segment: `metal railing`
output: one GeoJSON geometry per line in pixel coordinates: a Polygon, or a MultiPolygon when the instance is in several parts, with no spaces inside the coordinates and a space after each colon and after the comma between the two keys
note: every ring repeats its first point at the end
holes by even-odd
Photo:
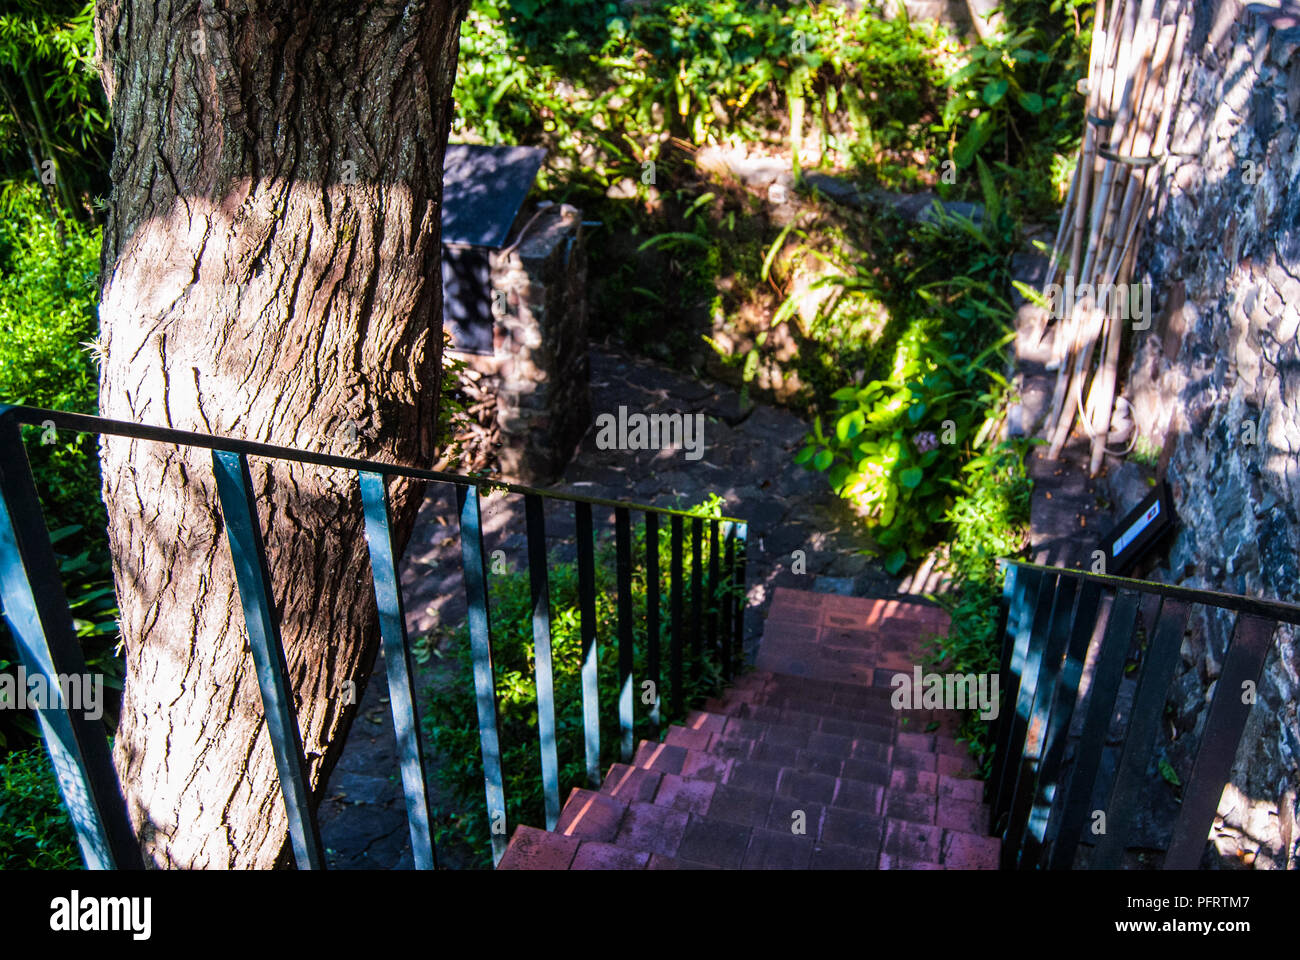
{"type": "MultiPolygon", "coordinates": [[[[675,713],[683,708],[683,641],[689,631],[693,675],[707,654],[729,680],[743,653],[746,522],[502,482],[31,407],[0,406],[0,601],[28,675],[42,674],[48,684],[61,674],[84,674],[85,667],[19,426],[51,424],[58,428],[211,450],[217,492],[287,815],[289,834],[297,867],[319,869],[325,864],[248,465],[249,456],[355,471],[365,523],[415,868],[436,868],[414,681],[385,481],[389,477],[454,484],[459,512],[461,554],[488,818],[501,822],[506,808],[492,661],[492,629],[483,549],[480,488],[523,495],[533,616],[539,739],[547,829],[554,829],[560,812],[544,499],[574,503],[581,640],[581,691],[587,780],[599,784],[600,742],[593,506],[613,508],[615,523],[620,752],[625,761],[633,759],[632,510],[645,514],[647,666],[657,692],[661,675],[659,517],[668,517],[670,533],[669,688],[675,713]],[[692,522],[691,610],[688,630],[683,617],[683,523],[692,522]],[[704,523],[709,525],[708,593],[722,583],[721,610],[711,605],[705,622],[704,523]],[[720,536],[725,539],[722,581],[718,569],[720,536]]],[[[84,859],[90,869],[141,868],[143,864],[102,724],[60,703],[36,711],[84,859]]],[[[506,846],[506,834],[492,831],[493,862],[499,862],[506,846]]],[[[657,730],[660,721],[659,696],[655,695],[649,719],[657,730]]]]}
{"type": "Polygon", "coordinates": [[[1019,562],[1007,562],[1003,599],[1005,626],[1000,675],[1004,697],[998,723],[993,771],[987,787],[995,833],[1002,837],[1003,869],[1070,869],[1085,837],[1094,846],[1086,866],[1110,870],[1122,866],[1126,848],[1134,840],[1142,795],[1162,778],[1153,762],[1186,628],[1196,604],[1237,614],[1204,725],[1163,861],[1164,869],[1192,869],[1200,865],[1222,793],[1230,778],[1233,763],[1267,653],[1278,624],[1300,624],[1300,605],[1019,562]],[[1116,715],[1119,691],[1134,660],[1138,660],[1135,692],[1117,742],[1118,760],[1111,774],[1102,759],[1116,715]],[[1086,691],[1079,696],[1086,661],[1094,664],[1086,691]],[[1107,791],[1106,806],[1094,810],[1094,795],[1107,791]],[[1083,723],[1076,739],[1070,736],[1079,710],[1083,723]]]}

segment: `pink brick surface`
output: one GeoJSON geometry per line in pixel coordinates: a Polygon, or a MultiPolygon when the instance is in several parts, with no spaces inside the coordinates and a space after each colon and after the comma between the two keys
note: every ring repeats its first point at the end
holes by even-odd
{"type": "Polygon", "coordinates": [[[938,806],[938,813],[935,821],[938,825],[948,829],[977,834],[986,834],[989,826],[989,808],[981,803],[948,798],[940,798],[938,806]]]}
{"type": "Polygon", "coordinates": [[[879,870],[940,870],[945,869],[940,864],[901,857],[888,854],[881,854],[879,865],[879,870]]]}
{"type": "Polygon", "coordinates": [[[953,777],[941,774],[938,779],[938,793],[941,798],[947,797],[954,799],[979,802],[983,799],[984,791],[984,782],[978,780],[953,777]]]}
{"type": "Polygon", "coordinates": [[[570,870],[637,870],[645,868],[650,857],[649,853],[634,851],[607,843],[589,841],[581,844],[570,866],[570,870]]]}
{"type": "Polygon", "coordinates": [[[688,821],[688,813],[661,806],[644,803],[633,803],[628,808],[615,841],[618,846],[636,850],[648,851],[666,857],[675,857],[688,821]]]}
{"type": "Polygon", "coordinates": [[[892,790],[921,794],[932,794],[936,793],[939,778],[936,774],[925,771],[910,769],[899,769],[893,771],[890,780],[889,785],[892,790]]]}
{"type": "Polygon", "coordinates": [[[895,747],[892,753],[891,762],[896,769],[907,769],[931,772],[936,772],[937,758],[937,754],[919,752],[899,747],[895,747]]]}
{"type": "Polygon", "coordinates": [[[959,757],[946,754],[938,754],[936,769],[938,773],[953,777],[974,775],[977,771],[973,760],[967,755],[959,757]]]}
{"type": "Polygon", "coordinates": [[[722,715],[699,711],[692,711],[687,714],[683,725],[692,730],[702,730],[710,734],[722,733],[727,718],[722,715]]]}
{"type": "Polygon", "coordinates": [[[635,756],[635,765],[647,769],[662,773],[680,773],[682,765],[686,758],[687,749],[666,744],[642,741],[635,756]]]}
{"type": "Polygon", "coordinates": [[[684,777],[720,782],[724,779],[733,762],[728,758],[700,750],[688,750],[680,769],[680,775],[684,777]]]}
{"type": "Polygon", "coordinates": [[[924,653],[926,637],[946,631],[949,618],[935,607],[911,602],[817,594],[778,587],[758,658],[761,669],[741,675],[725,692],[669,729],[665,743],[640,742],[633,765],[613,764],[599,792],[579,789],[571,794],[555,834],[520,826],[501,865],[503,869],[997,869],[1001,842],[986,836],[989,812],[966,745],[956,740],[962,716],[956,711],[893,710],[889,678],[895,670],[909,675],[924,653]],[[795,810],[801,812],[803,833],[793,832],[795,810]]]}
{"type": "Polygon", "coordinates": [[[1000,842],[997,838],[946,830],[942,840],[942,863],[947,867],[953,869],[996,870],[999,866],[1000,842]]]}
{"type": "Polygon", "coordinates": [[[624,803],[606,794],[575,787],[562,811],[555,831],[564,836],[589,840],[612,841],[616,835],[626,807],[624,803]]]}
{"type": "Polygon", "coordinates": [[[934,752],[935,746],[935,738],[931,735],[920,733],[913,733],[900,731],[896,738],[896,745],[901,747],[919,752],[934,752]]]}
{"type": "Polygon", "coordinates": [[[914,823],[934,824],[936,815],[936,801],[935,796],[892,791],[886,793],[884,804],[884,812],[887,817],[914,823]]]}
{"type": "Polygon", "coordinates": [[[670,745],[699,750],[704,750],[708,745],[711,734],[704,730],[696,730],[674,725],[669,728],[664,742],[670,745]]]}
{"type": "Polygon", "coordinates": [[[950,736],[942,735],[937,737],[937,752],[944,755],[966,759],[970,754],[969,745],[959,742],[950,736]]]}
{"type": "Polygon", "coordinates": [[[814,842],[812,838],[794,835],[790,833],[756,828],[751,834],[749,845],[742,862],[742,869],[779,869],[798,870],[807,869],[810,864],[814,842]]]}
{"type": "Polygon", "coordinates": [[[923,824],[890,818],[886,824],[884,845],[881,853],[906,859],[937,863],[940,855],[941,828],[930,824],[923,824]]]}
{"type": "Polygon", "coordinates": [[[601,792],[627,802],[652,800],[659,786],[661,774],[640,768],[617,763],[612,766],[601,787],[601,792]]]}
{"type": "Polygon", "coordinates": [[[654,797],[654,804],[690,813],[706,814],[717,785],[715,782],[689,779],[679,775],[668,774],[663,776],[658,791],[654,797]]]}
{"type": "Polygon", "coordinates": [[[577,838],[567,837],[528,826],[521,826],[516,829],[505,854],[497,869],[554,870],[567,870],[581,844],[577,838]]]}

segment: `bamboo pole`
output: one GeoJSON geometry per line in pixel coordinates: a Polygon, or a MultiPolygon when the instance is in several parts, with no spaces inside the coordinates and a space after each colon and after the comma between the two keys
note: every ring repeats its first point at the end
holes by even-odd
{"type": "MultiPolygon", "coordinates": [[[[1144,130],[1151,126],[1159,106],[1159,120],[1145,146],[1148,156],[1163,156],[1173,109],[1181,89],[1183,56],[1190,19],[1183,15],[1185,5],[1181,1],[1176,8],[1174,23],[1162,24],[1150,84],[1153,89],[1151,97],[1143,97],[1147,107],[1144,130]],[[1163,74],[1172,52],[1173,69],[1169,75],[1155,79],[1157,73],[1163,74]]],[[[1111,332],[1104,350],[1105,362],[1101,375],[1095,383],[1086,413],[1093,438],[1089,473],[1094,476],[1099,472],[1105,455],[1116,393],[1119,352],[1122,339],[1117,330],[1111,332]],[[1099,429],[1097,413],[1103,418],[1099,429]]],[[[1150,217],[1144,217],[1160,165],[1151,165],[1134,179],[1137,185],[1125,198],[1125,243],[1107,272],[1121,289],[1126,289],[1131,280],[1136,253],[1145,224],[1150,217]]],[[[1112,316],[1111,325],[1117,327],[1120,319],[1112,316]]]]}
{"type": "MultiPolygon", "coordinates": [[[[1105,0],[1098,0],[1095,12],[1089,65],[1087,98],[1085,104],[1085,121],[1084,140],[1075,174],[1076,190],[1070,262],[1063,285],[1069,291],[1065,298],[1071,305],[1071,310],[1061,318],[1053,343],[1053,354],[1047,368],[1059,370],[1047,424],[1053,423],[1060,414],[1064,400],[1065,378],[1064,370],[1067,366],[1075,331],[1073,291],[1077,283],[1089,193],[1093,180],[1093,170],[1096,160],[1096,135],[1091,117],[1097,116],[1101,101],[1101,86],[1099,75],[1110,48],[1105,0]]],[[[1119,7],[1112,8],[1112,16],[1119,7]]],[[[1125,0],[1119,0],[1120,7],[1125,0]]]]}
{"type": "MultiPolygon", "coordinates": [[[[1091,367],[1093,353],[1105,329],[1105,318],[1096,306],[1097,265],[1117,240],[1116,226],[1121,198],[1116,188],[1116,163],[1105,163],[1100,186],[1093,199],[1089,228],[1089,240],[1079,280],[1091,288],[1076,306],[1079,316],[1069,356],[1072,361],[1061,366],[1056,395],[1063,401],[1050,440],[1049,457],[1056,459],[1067,440],[1078,408],[1081,414],[1083,392],[1091,367]]],[[[1131,2],[1123,5],[1122,24],[1113,64],[1108,65],[1102,86],[1104,95],[1108,93],[1111,112],[1115,119],[1109,139],[1110,153],[1120,154],[1136,135],[1130,124],[1135,112],[1134,91],[1144,76],[1151,56],[1154,0],[1142,0],[1140,7],[1131,2]]],[[[1084,425],[1091,434],[1092,423],[1085,421],[1084,425]]],[[[1122,19],[1117,7],[1116,20],[1122,19]]]]}

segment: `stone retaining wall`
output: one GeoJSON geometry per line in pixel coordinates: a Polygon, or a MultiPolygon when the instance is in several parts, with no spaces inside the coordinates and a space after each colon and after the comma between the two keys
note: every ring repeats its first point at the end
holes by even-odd
{"type": "MultiPolygon", "coordinates": [[[[1197,1],[1187,75],[1165,172],[1165,184],[1140,251],[1138,274],[1153,284],[1158,320],[1149,331],[1133,332],[1126,395],[1133,404],[1136,428],[1160,455],[1160,468],[1171,482],[1181,527],[1154,577],[1200,588],[1300,602],[1300,204],[1300,164],[1296,121],[1300,109],[1300,5],[1197,1]]],[[[1297,785],[1300,781],[1300,665],[1294,629],[1282,629],[1276,636],[1234,769],[1232,783],[1221,801],[1217,845],[1225,863],[1295,869],[1297,785]]],[[[1172,722],[1179,733],[1168,746],[1168,758],[1186,783],[1190,747],[1200,736],[1229,638],[1224,618],[1195,617],[1183,644],[1172,722]]]]}
{"type": "Polygon", "coordinates": [[[543,210],[530,225],[531,211],[521,214],[509,247],[490,253],[491,282],[494,293],[494,353],[490,356],[456,354],[486,379],[485,387],[496,395],[501,444],[498,455],[501,472],[508,478],[526,483],[546,483],[560,476],[591,422],[586,284],[587,268],[585,229],[578,209],[565,205],[543,210]]]}

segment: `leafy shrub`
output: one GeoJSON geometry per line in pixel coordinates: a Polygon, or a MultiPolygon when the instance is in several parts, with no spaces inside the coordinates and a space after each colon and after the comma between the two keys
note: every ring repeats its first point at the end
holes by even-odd
{"type": "Polygon", "coordinates": [[[942,523],[963,489],[962,468],[984,447],[1001,414],[1007,383],[1000,370],[1001,351],[1012,337],[1006,300],[1015,235],[1006,219],[990,175],[980,163],[986,202],[983,226],[949,214],[917,228],[911,240],[916,248],[911,272],[885,289],[876,278],[877,264],[862,264],[856,277],[830,276],[818,282],[882,291],[907,326],[895,345],[892,367],[883,378],[836,390],[832,430],[824,430],[819,416],[794,461],[825,473],[835,492],[867,510],[886,569],[895,574],[910,560],[920,557],[950,532],[942,523]],[[938,269],[942,276],[928,279],[938,269]]]}
{"type": "Polygon", "coordinates": [[[1061,201],[1060,186],[1069,184],[1057,167],[1078,146],[1084,101],[1075,86],[1086,75],[1092,30],[1083,24],[1083,15],[1094,5],[1086,0],[1033,0],[1001,6],[1007,23],[1003,32],[972,47],[964,62],[944,79],[951,92],[942,115],[942,128],[951,136],[951,156],[958,168],[970,168],[977,156],[1008,178],[1027,211],[1051,215],[1061,201]]]}
{"type": "MultiPolygon", "coordinates": [[[[950,613],[951,623],[947,637],[938,639],[934,661],[957,673],[997,673],[1002,642],[997,630],[1004,572],[998,563],[999,558],[1014,558],[1025,548],[1032,485],[1024,462],[1030,441],[1019,439],[999,443],[970,461],[963,468],[965,489],[946,515],[951,533],[945,565],[952,578],[953,590],[936,598],[950,613]]],[[[965,719],[960,735],[969,742],[974,757],[987,775],[994,747],[989,738],[990,724],[971,712],[965,719]]]]}
{"type": "MultiPolygon", "coordinates": [[[[528,572],[524,570],[489,576],[489,593],[499,734],[509,829],[519,824],[545,825],[538,736],[531,598],[528,572]]],[[[490,822],[484,799],[483,774],[467,625],[461,624],[453,635],[456,675],[440,689],[431,689],[423,712],[433,747],[442,755],[437,777],[456,797],[455,809],[442,811],[435,842],[460,841],[472,848],[478,866],[490,866],[490,822]]],[[[576,564],[550,562],[551,633],[557,752],[561,803],[573,787],[586,785],[581,685],[582,646],[576,564]]],[[[620,755],[620,735],[617,706],[620,687],[614,543],[602,538],[596,554],[596,626],[602,775],[620,755]]],[[[643,684],[649,673],[645,609],[648,600],[644,566],[644,527],[638,523],[633,533],[634,740],[657,739],[649,720],[643,684]]],[[[663,726],[672,721],[669,688],[669,606],[670,540],[666,523],[661,523],[659,540],[661,659],[660,695],[663,726]]],[[[689,637],[683,645],[683,702],[687,705],[716,688],[720,678],[715,658],[708,655],[698,662],[699,678],[693,683],[689,637]]],[[[684,523],[683,566],[689,579],[691,558],[691,522],[684,523]]],[[[683,622],[689,632],[690,601],[689,580],[683,594],[683,622]]],[[[709,541],[706,523],[702,547],[706,591],[709,541]]],[[[696,513],[714,516],[721,501],[715,497],[696,513]]],[[[720,583],[713,595],[716,603],[727,595],[729,587],[720,583]]],[[[720,543],[719,569],[721,578],[724,545],[720,543]]]]}
{"type": "Polygon", "coordinates": [[[638,157],[665,133],[700,144],[724,134],[759,140],[771,136],[780,118],[798,110],[829,129],[832,121],[870,133],[875,144],[915,150],[920,140],[933,137],[926,124],[942,109],[942,77],[932,53],[942,37],[927,27],[827,5],[788,8],[739,0],[679,0],[625,13],[614,4],[572,0],[542,3],[537,0],[475,0],[463,31],[456,100],[465,123],[492,143],[543,136],[569,157],[594,147],[603,161],[638,157]]]}
{"type": "MultiPolygon", "coordinates": [[[[0,402],[31,405],[91,414],[97,413],[97,372],[92,353],[84,345],[96,340],[100,232],[63,219],[64,243],[59,238],[60,221],[44,210],[36,187],[26,186],[21,199],[0,223],[0,402]]],[[[54,443],[44,443],[45,433],[38,427],[24,427],[32,469],[48,517],[57,525],[75,524],[100,529],[107,522],[101,499],[97,449],[94,435],[60,434],[54,443]]]]}
{"type": "MultiPolygon", "coordinates": [[[[0,402],[31,405],[91,414],[97,413],[97,373],[93,355],[86,345],[96,340],[100,231],[47,213],[35,186],[26,186],[10,193],[18,198],[9,216],[0,221],[0,402]]],[[[98,453],[95,435],[59,433],[46,444],[46,431],[38,426],[23,427],[26,450],[88,668],[104,674],[107,689],[121,689],[122,666],[115,652],[117,608],[105,531],[106,515],[101,497],[98,453]]],[[[17,739],[39,736],[37,726],[22,714],[6,714],[0,721],[0,749],[17,739]]],[[[13,655],[13,641],[0,623],[0,651],[13,655]]],[[[105,721],[111,723],[117,706],[106,703],[105,721]]]]}
{"type": "Polygon", "coordinates": [[[0,849],[0,869],[78,869],[81,865],[79,850],[70,818],[64,809],[50,762],[43,746],[38,746],[0,756],[0,849]]]}

